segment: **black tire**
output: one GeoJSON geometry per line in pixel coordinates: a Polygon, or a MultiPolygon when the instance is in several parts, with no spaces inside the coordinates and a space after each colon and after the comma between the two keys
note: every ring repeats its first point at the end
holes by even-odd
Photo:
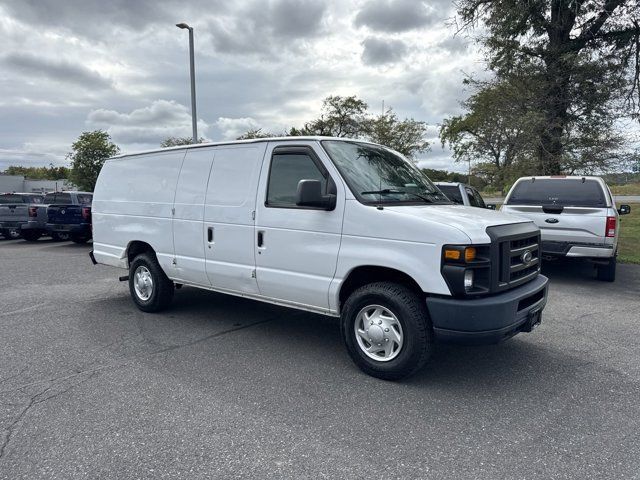
{"type": "Polygon", "coordinates": [[[37,241],[41,236],[41,232],[32,230],[22,230],[21,233],[22,238],[28,241],[33,242],[37,241]]]}
{"type": "Polygon", "coordinates": [[[426,363],[432,351],[433,337],[431,324],[424,299],[412,290],[400,284],[388,282],[379,282],[366,285],[356,290],[349,296],[342,309],[341,322],[341,332],[349,354],[358,367],[369,375],[386,380],[398,380],[406,377],[416,372],[426,363]],[[403,340],[402,346],[395,357],[387,361],[380,361],[370,358],[359,346],[355,331],[355,324],[360,312],[367,307],[372,305],[379,305],[387,309],[396,316],[402,328],[403,340]]]}
{"type": "Polygon", "coordinates": [[[71,239],[69,234],[67,233],[52,232],[50,235],[51,235],[52,240],[58,242],[63,241],[67,241],[71,239]]]}
{"type": "Polygon", "coordinates": [[[597,279],[601,281],[614,282],[616,277],[617,256],[615,254],[611,259],[609,263],[605,265],[597,265],[597,279]]]}
{"type": "Polygon", "coordinates": [[[81,244],[85,243],[91,238],[88,236],[84,235],[73,234],[71,235],[71,239],[74,243],[81,244]]]}
{"type": "Polygon", "coordinates": [[[165,309],[171,304],[174,293],[174,284],[166,275],[159,264],[154,253],[148,252],[139,255],[131,262],[129,272],[129,287],[131,296],[134,302],[139,309],[145,312],[158,312],[165,309]],[[139,267],[144,267],[150,274],[153,286],[150,295],[148,299],[141,298],[136,291],[135,283],[136,281],[136,272],[139,267]]]}

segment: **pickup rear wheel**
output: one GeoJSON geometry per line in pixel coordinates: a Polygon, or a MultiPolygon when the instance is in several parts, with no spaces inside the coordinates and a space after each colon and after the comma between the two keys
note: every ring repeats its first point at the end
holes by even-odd
{"type": "Polygon", "coordinates": [[[52,232],[51,235],[52,240],[57,242],[60,241],[66,241],[70,239],[70,235],[68,233],[60,232],[52,232]]]}
{"type": "Polygon", "coordinates": [[[90,237],[86,235],[73,234],[71,235],[71,239],[74,243],[81,244],[86,243],[90,238],[90,237]]]}
{"type": "Polygon", "coordinates": [[[153,253],[142,253],[134,258],[130,265],[129,282],[130,293],[134,302],[139,309],[146,312],[157,312],[167,308],[170,304],[173,298],[174,292],[174,284],[166,275],[158,263],[157,259],[153,253]]]}
{"type": "Polygon", "coordinates": [[[41,236],[41,232],[33,230],[22,230],[21,235],[25,240],[30,241],[37,241],[41,236]]]}
{"type": "Polygon", "coordinates": [[[353,292],[344,304],[341,320],[341,330],[348,352],[355,363],[367,374],[387,380],[397,380],[413,374],[425,364],[432,352],[432,331],[426,305],[421,297],[410,289],[400,284],[388,282],[379,282],[366,285],[353,292]]]}

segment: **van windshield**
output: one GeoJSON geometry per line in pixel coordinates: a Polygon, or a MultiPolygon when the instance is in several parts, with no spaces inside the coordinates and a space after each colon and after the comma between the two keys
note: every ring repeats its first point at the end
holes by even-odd
{"type": "Polygon", "coordinates": [[[419,168],[403,157],[383,147],[357,142],[327,140],[322,142],[325,149],[358,200],[365,204],[451,204],[449,200],[428,178],[419,168]]]}
{"type": "Polygon", "coordinates": [[[559,205],[567,207],[602,207],[607,205],[603,190],[599,183],[594,180],[570,179],[532,179],[519,181],[514,188],[506,204],[511,205],[559,205]]]}

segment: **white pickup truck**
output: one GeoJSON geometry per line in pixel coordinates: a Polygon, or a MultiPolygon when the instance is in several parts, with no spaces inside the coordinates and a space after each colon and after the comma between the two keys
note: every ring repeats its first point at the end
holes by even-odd
{"type": "Polygon", "coordinates": [[[622,205],[618,210],[608,187],[602,178],[590,176],[560,176],[522,177],[511,188],[500,211],[529,218],[541,228],[542,254],[549,259],[564,257],[590,260],[597,266],[597,279],[614,282],[615,278],[620,221],[619,216],[631,212],[630,205],[622,205]]]}
{"type": "Polygon", "coordinates": [[[130,294],[137,307],[146,312],[156,312],[170,305],[176,286],[187,285],[341,318],[341,330],[348,352],[356,364],[368,374],[386,379],[400,379],[423,366],[431,353],[433,341],[497,342],[538,326],[547,298],[547,279],[540,274],[539,229],[533,222],[492,211],[452,204],[417,167],[396,152],[382,146],[359,141],[324,137],[288,137],[170,148],[107,159],[99,175],[93,198],[93,262],[127,269],[130,294]]]}

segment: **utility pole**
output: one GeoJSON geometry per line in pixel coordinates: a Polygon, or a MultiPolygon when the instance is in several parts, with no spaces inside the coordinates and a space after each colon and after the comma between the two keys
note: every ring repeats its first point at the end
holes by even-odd
{"type": "Polygon", "coordinates": [[[192,143],[194,144],[198,143],[197,124],[196,101],[195,78],[194,44],[193,28],[185,23],[180,23],[175,25],[182,29],[188,29],[189,35],[189,44],[190,66],[191,97],[192,130],[192,143]]]}

